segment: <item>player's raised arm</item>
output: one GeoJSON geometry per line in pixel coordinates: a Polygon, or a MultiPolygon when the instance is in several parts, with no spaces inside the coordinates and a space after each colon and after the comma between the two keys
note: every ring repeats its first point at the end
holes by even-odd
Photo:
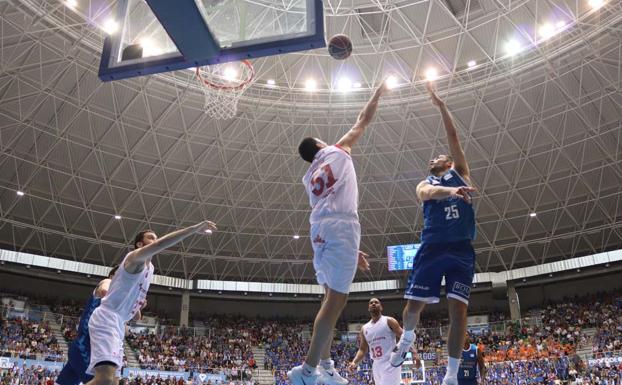
{"type": "Polygon", "coordinates": [[[458,137],[456,128],[452,117],[446,106],[444,101],[439,98],[432,86],[431,82],[427,82],[426,86],[433,104],[439,108],[447,136],[450,153],[453,159],[454,169],[462,176],[469,179],[470,172],[466,158],[458,137]]]}
{"type": "Polygon", "coordinates": [[[347,151],[350,152],[353,145],[356,143],[372,120],[377,109],[380,97],[388,90],[388,86],[384,80],[379,86],[358,116],[357,121],[354,125],[337,143],[339,145],[347,151]]]}
{"type": "Polygon", "coordinates": [[[354,372],[358,366],[360,362],[364,359],[369,350],[369,346],[367,342],[362,328],[359,334],[359,348],[353,360],[349,363],[347,368],[349,372],[354,372]]]}
{"type": "Polygon", "coordinates": [[[422,202],[430,200],[443,200],[449,198],[457,198],[462,199],[468,203],[472,201],[469,193],[476,191],[476,189],[468,186],[456,187],[435,186],[430,184],[426,179],[418,184],[416,191],[417,196],[422,202]]]}
{"type": "Polygon", "coordinates": [[[137,273],[141,271],[144,263],[158,253],[180,242],[191,235],[197,233],[203,233],[208,230],[217,230],[216,225],[210,221],[204,221],[195,225],[172,232],[144,246],[138,248],[129,253],[125,261],[124,269],[131,273],[137,273]]]}

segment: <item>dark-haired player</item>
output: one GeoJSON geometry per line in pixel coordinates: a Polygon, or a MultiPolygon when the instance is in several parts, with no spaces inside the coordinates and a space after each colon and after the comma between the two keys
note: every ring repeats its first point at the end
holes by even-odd
{"type": "Polygon", "coordinates": [[[121,368],[123,364],[123,342],[125,334],[125,323],[131,320],[144,306],[154,269],[151,259],[156,254],[174,245],[195,233],[203,234],[208,230],[216,230],[216,225],[208,220],[200,223],[168,234],[160,238],[152,230],[145,230],[138,233],[134,240],[135,249],[125,256],[111,282],[106,296],[102,299],[99,307],[95,309],[89,322],[89,329],[91,341],[91,360],[86,372],[95,376],[87,385],[109,385],[118,384],[121,368]]]}
{"type": "Polygon", "coordinates": [[[334,145],[329,145],[316,138],[305,138],[299,145],[300,157],[311,164],[303,179],[303,184],[308,195],[312,209],[310,217],[310,236],[314,253],[313,262],[318,283],[325,288],[325,296],[315,320],[312,338],[305,362],[289,371],[288,376],[293,385],[315,385],[317,381],[326,385],[343,385],[348,382],[334,369],[334,363],[330,357],[331,343],[335,324],[347,301],[347,296],[357,268],[368,269],[369,265],[365,258],[365,254],[359,251],[360,237],[360,227],[358,217],[358,191],[356,174],[351,156],[352,146],[356,143],[372,120],[377,108],[380,97],[388,89],[385,81],[373,95],[359,115],[356,124],[334,145]]]}
{"type": "Polygon", "coordinates": [[[429,82],[428,89],[432,103],[439,108],[445,128],[451,156],[441,154],[429,162],[429,176],[418,184],[416,191],[418,197],[423,203],[424,224],[421,236],[421,245],[417,252],[405,294],[407,301],[403,314],[404,333],[391,357],[391,364],[395,366],[401,365],[415,338],[415,329],[422,311],[427,304],[439,302],[441,281],[445,278],[450,325],[448,337],[448,363],[443,385],[458,385],[457,377],[467,323],[467,309],[474,272],[475,254],[471,243],[475,236],[475,218],[470,195],[473,191],[468,164],[459,140],[453,120],[444,102],[437,95],[429,82]]]}

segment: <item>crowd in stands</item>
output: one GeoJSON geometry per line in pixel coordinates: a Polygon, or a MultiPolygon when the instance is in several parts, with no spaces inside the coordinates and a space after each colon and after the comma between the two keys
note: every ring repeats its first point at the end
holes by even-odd
{"type": "Polygon", "coordinates": [[[58,371],[33,366],[28,367],[24,365],[21,367],[16,365],[12,368],[8,368],[0,371],[0,385],[54,385],[54,380],[58,375],[58,371]]]}
{"type": "Polygon", "coordinates": [[[1,320],[0,333],[0,350],[4,355],[17,356],[21,358],[31,358],[33,359],[42,358],[49,361],[64,361],[63,353],[47,322],[36,322],[18,318],[16,319],[5,319],[1,320]]]}
{"type": "Polygon", "coordinates": [[[163,332],[157,333],[151,333],[147,331],[136,333],[128,333],[126,340],[138,355],[139,362],[142,367],[148,369],[174,371],[200,371],[224,374],[227,378],[235,380],[245,380],[250,379],[252,369],[257,366],[250,346],[257,343],[258,333],[256,326],[252,321],[245,319],[237,322],[233,320],[214,320],[212,325],[204,332],[208,335],[196,335],[192,329],[180,330],[176,328],[165,328],[163,332]]]}

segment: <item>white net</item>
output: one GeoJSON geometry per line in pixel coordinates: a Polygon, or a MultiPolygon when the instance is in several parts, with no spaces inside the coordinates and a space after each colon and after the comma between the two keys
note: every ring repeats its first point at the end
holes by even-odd
{"type": "Polygon", "coordinates": [[[246,60],[236,63],[231,63],[219,64],[202,67],[198,67],[196,72],[197,80],[203,89],[205,97],[204,107],[208,115],[215,119],[223,120],[233,118],[237,112],[237,106],[240,98],[244,92],[250,85],[254,77],[254,72],[252,64],[246,60]]]}

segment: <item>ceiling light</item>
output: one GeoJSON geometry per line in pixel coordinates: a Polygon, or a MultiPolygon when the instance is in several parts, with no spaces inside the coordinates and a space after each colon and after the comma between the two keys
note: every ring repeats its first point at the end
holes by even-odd
{"type": "Polygon", "coordinates": [[[557,22],[555,26],[557,27],[555,28],[561,29],[565,27],[566,26],[566,22],[562,20],[561,20],[557,22]]]}
{"type": "Polygon", "coordinates": [[[398,81],[396,76],[390,75],[392,76],[387,77],[386,82],[387,87],[390,89],[394,88],[398,85],[398,81]]]}
{"type": "Polygon", "coordinates": [[[23,196],[26,194],[22,191],[18,190],[17,192],[16,190],[16,194],[19,196],[23,196]]]}
{"type": "Polygon", "coordinates": [[[75,9],[77,6],[77,0],[66,0],[65,3],[66,6],[72,9],[75,9]]]}
{"type": "Polygon", "coordinates": [[[511,56],[515,55],[521,52],[522,48],[520,44],[517,40],[513,39],[507,42],[505,46],[506,53],[511,56]]]}
{"type": "Polygon", "coordinates": [[[109,19],[104,22],[104,23],[102,27],[103,31],[109,35],[113,34],[117,31],[119,26],[117,22],[113,19],[109,19]]]}
{"type": "Polygon", "coordinates": [[[352,85],[351,81],[346,77],[342,77],[344,78],[339,79],[337,86],[338,90],[342,92],[346,92],[350,90],[352,86],[352,85]]]}
{"type": "Polygon", "coordinates": [[[536,212],[532,212],[528,215],[531,217],[536,217],[537,215],[537,213],[536,212]]]}
{"type": "Polygon", "coordinates": [[[476,66],[477,65],[476,61],[472,60],[467,63],[467,64],[469,68],[472,68],[476,66]]]}
{"type": "Polygon", "coordinates": [[[429,68],[429,69],[425,71],[425,77],[427,81],[435,81],[438,77],[438,71],[434,68],[429,68]]]}
{"type": "Polygon", "coordinates": [[[293,236],[293,239],[297,240],[298,238],[299,240],[300,236],[296,234],[296,235],[293,236]]]}
{"type": "Polygon", "coordinates": [[[352,85],[353,88],[361,88],[362,86],[363,85],[359,82],[354,82],[352,85]]]}
{"type": "Polygon", "coordinates": [[[317,87],[317,82],[313,79],[307,79],[305,83],[305,89],[308,91],[314,91],[317,87]]]}
{"type": "Polygon", "coordinates": [[[205,232],[207,234],[211,234],[214,232],[210,229],[206,229],[205,232]]]}
{"type": "Polygon", "coordinates": [[[232,81],[234,80],[238,77],[238,73],[236,69],[230,66],[227,66],[223,71],[223,75],[226,81],[232,81]]]}
{"type": "Polygon", "coordinates": [[[604,0],[589,0],[588,2],[589,6],[596,10],[600,8],[604,5],[604,0]]]}
{"type": "Polygon", "coordinates": [[[267,82],[268,85],[272,86],[276,84],[275,80],[273,79],[268,79],[267,82]]]}
{"type": "Polygon", "coordinates": [[[547,22],[540,26],[539,30],[539,34],[541,38],[545,40],[548,39],[556,34],[556,32],[555,28],[552,24],[547,22]]]}
{"type": "Polygon", "coordinates": [[[119,220],[122,218],[120,215],[116,215],[115,214],[114,219],[119,220]]]}

